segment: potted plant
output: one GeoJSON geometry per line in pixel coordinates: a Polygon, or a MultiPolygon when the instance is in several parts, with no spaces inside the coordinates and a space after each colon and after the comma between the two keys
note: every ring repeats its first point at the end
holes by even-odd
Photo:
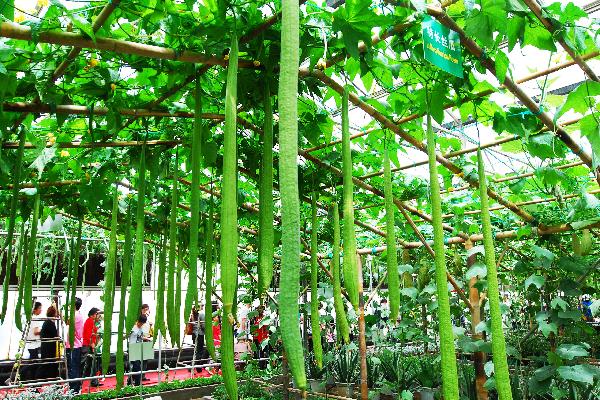
{"type": "Polygon", "coordinates": [[[379,358],[381,362],[381,375],[384,379],[380,396],[381,400],[396,400],[402,392],[414,390],[417,385],[417,377],[419,373],[418,362],[416,357],[410,357],[404,356],[399,352],[389,350],[385,350],[380,353],[379,358]]]}
{"type": "Polygon", "coordinates": [[[332,373],[336,382],[334,390],[337,395],[350,398],[354,396],[354,386],[358,380],[360,371],[359,368],[359,355],[357,349],[349,346],[340,348],[336,353],[331,365],[332,369],[332,373]]]}
{"type": "Polygon", "coordinates": [[[380,371],[381,361],[376,356],[372,355],[367,358],[367,385],[369,389],[369,400],[380,400],[380,371]]]}
{"type": "Polygon", "coordinates": [[[416,382],[418,387],[415,391],[415,398],[422,400],[433,400],[434,398],[436,389],[441,386],[441,370],[439,358],[434,356],[423,356],[421,357],[415,358],[416,366],[418,373],[416,377],[416,382]]]}
{"type": "Polygon", "coordinates": [[[305,364],[308,383],[309,383],[311,392],[324,392],[326,384],[324,378],[326,370],[326,364],[320,369],[316,362],[314,355],[311,351],[308,355],[305,360],[305,364]]]}

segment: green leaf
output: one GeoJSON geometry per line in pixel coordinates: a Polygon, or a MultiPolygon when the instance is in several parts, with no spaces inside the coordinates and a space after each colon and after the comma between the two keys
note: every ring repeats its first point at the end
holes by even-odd
{"type": "MultiPolygon", "coordinates": [[[[547,50],[552,52],[556,52],[556,45],[551,33],[544,27],[538,23],[526,23],[524,26],[523,43],[523,47],[526,45],[531,45],[543,50],[547,50]]],[[[535,21],[537,22],[537,18],[535,21]]]]}
{"type": "Polygon", "coordinates": [[[69,13],[69,17],[73,25],[82,31],[82,33],[91,38],[95,43],[95,35],[91,23],[82,17],[80,13],[69,13]]]}
{"type": "Polygon", "coordinates": [[[496,77],[501,84],[503,84],[509,68],[510,62],[506,54],[502,50],[498,50],[495,61],[495,67],[496,77]]]}
{"type": "Polygon", "coordinates": [[[535,254],[537,258],[540,258],[545,259],[549,261],[553,261],[556,257],[555,254],[550,251],[546,249],[536,245],[532,245],[531,247],[535,254]]]}
{"type": "Polygon", "coordinates": [[[576,89],[570,92],[566,100],[557,112],[554,118],[556,120],[568,111],[572,110],[579,113],[583,114],[588,111],[589,107],[590,97],[600,96],[600,83],[593,81],[585,81],[579,85],[576,89]]]}
{"type": "Polygon", "coordinates": [[[536,275],[534,274],[527,278],[525,282],[525,290],[527,290],[529,286],[533,284],[534,285],[539,289],[543,286],[545,282],[545,278],[542,276],[536,275]]]}
{"type": "Polygon", "coordinates": [[[600,164],[600,126],[598,120],[599,116],[592,114],[583,117],[580,121],[580,129],[582,136],[585,136],[591,145],[593,162],[593,168],[597,168],[600,164]]]}
{"type": "Polygon", "coordinates": [[[12,22],[14,19],[14,0],[6,0],[1,3],[0,4],[0,14],[6,18],[7,20],[12,22]]]}
{"type": "Polygon", "coordinates": [[[406,296],[409,297],[414,300],[417,296],[418,295],[418,291],[416,288],[412,287],[409,287],[401,289],[401,293],[406,296]]]}
{"type": "Polygon", "coordinates": [[[551,307],[554,309],[560,307],[564,312],[568,306],[567,302],[562,299],[563,298],[557,297],[551,300],[551,307]]]}
{"type": "Polygon", "coordinates": [[[486,276],[487,272],[487,270],[486,265],[482,262],[477,260],[465,274],[465,280],[469,280],[474,277],[477,276],[482,278],[486,276]]]}
{"type": "Polygon", "coordinates": [[[599,368],[588,365],[575,365],[573,366],[564,366],[558,367],[557,371],[560,377],[566,380],[590,385],[594,383],[594,378],[599,375],[599,368]]]}
{"type": "Polygon", "coordinates": [[[562,358],[568,360],[572,360],[576,357],[588,357],[589,353],[583,346],[575,344],[562,344],[556,349],[556,353],[562,358]]]}
{"type": "Polygon", "coordinates": [[[503,33],[505,32],[507,14],[504,2],[495,0],[480,0],[480,9],[473,9],[466,20],[465,30],[468,36],[474,37],[486,46],[492,46],[494,41],[494,32],[499,31],[503,33]]]}

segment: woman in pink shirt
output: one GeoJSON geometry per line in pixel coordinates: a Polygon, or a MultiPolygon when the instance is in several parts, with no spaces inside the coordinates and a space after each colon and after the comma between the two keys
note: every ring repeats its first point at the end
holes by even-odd
{"type": "MultiPolygon", "coordinates": [[[[74,326],[74,339],[72,345],[72,347],[68,336],[65,345],[68,369],[68,379],[80,378],[81,362],[81,349],[83,342],[83,332],[84,320],[79,310],[80,310],[82,304],[82,300],[76,296],[75,301],[75,310],[76,308],[74,326]]],[[[79,393],[81,388],[81,382],[69,382],[69,389],[75,393],[79,393]]],[[[70,321],[66,321],[67,327],[70,321]]]]}

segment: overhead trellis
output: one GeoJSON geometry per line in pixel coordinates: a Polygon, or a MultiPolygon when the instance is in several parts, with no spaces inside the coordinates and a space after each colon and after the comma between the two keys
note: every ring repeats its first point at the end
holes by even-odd
{"type": "MultiPolygon", "coordinates": [[[[310,1],[284,2],[287,19],[299,10],[299,68],[280,65],[281,51],[290,51],[288,43],[281,43],[281,2],[219,2],[127,1],[111,0],[102,7],[70,9],[58,1],[40,8],[31,21],[0,21],[0,73],[6,83],[0,91],[2,142],[0,201],[9,205],[11,191],[27,204],[34,191],[48,213],[68,216],[105,230],[119,199],[110,190],[114,182],[131,194],[148,181],[132,204],[147,204],[137,214],[138,224],[146,224],[146,242],[165,245],[163,224],[170,220],[179,231],[168,239],[192,243],[191,276],[197,276],[198,232],[205,234],[198,218],[215,219],[218,231],[236,246],[221,243],[228,271],[224,293],[230,314],[237,281],[237,263],[253,282],[263,279],[243,257],[234,257],[239,232],[242,249],[258,244],[258,218],[265,193],[260,193],[262,170],[265,87],[276,88],[281,71],[285,77],[279,84],[289,90],[290,74],[300,79],[298,96],[278,95],[274,108],[275,143],[273,155],[273,180],[275,236],[291,225],[299,232],[283,232],[284,252],[274,251],[285,273],[290,273],[299,234],[303,248],[297,258],[318,257],[320,271],[336,281],[324,263],[331,255],[317,252],[316,213],[332,212],[330,202],[338,202],[339,185],[358,187],[346,210],[357,231],[358,254],[378,254],[386,251],[387,229],[400,228],[394,240],[403,249],[419,249],[432,258],[447,245],[483,241],[484,235],[471,227],[477,224],[481,197],[490,198],[494,239],[526,239],[600,227],[600,213],[592,200],[600,193],[600,125],[596,110],[600,83],[592,65],[598,56],[598,23],[582,10],[566,11],[558,4],[542,8],[533,0],[446,2],[434,6],[419,2],[349,0],[335,9],[310,1]],[[430,66],[424,58],[420,23],[427,14],[459,36],[465,63],[463,77],[455,77],[430,66]],[[493,174],[483,196],[474,153],[507,154],[506,148],[520,144],[532,170],[515,167],[512,176],[493,174]],[[558,104],[537,93],[528,94],[524,86],[567,69],[578,68],[584,80],[558,104]],[[513,75],[509,54],[517,47],[556,54],[558,46],[571,58],[517,79],[513,75]],[[407,175],[427,164],[440,175],[441,211],[428,202],[429,180],[407,175]],[[346,152],[341,151],[336,108],[342,108],[342,129],[348,134],[347,106],[354,117],[367,122],[346,138],[346,152]],[[569,209],[558,222],[531,205],[552,203],[561,208],[568,201],[569,209]],[[301,226],[295,208],[306,209],[314,190],[311,230],[301,226]],[[293,99],[298,118],[298,141],[288,115],[279,114],[279,100],[289,107],[293,99]],[[495,134],[490,142],[472,139],[465,132],[466,123],[495,134]],[[222,214],[239,229],[219,226],[222,218],[212,213],[214,198],[219,204],[225,196],[222,214]],[[426,141],[424,118],[440,125],[426,141]],[[290,161],[297,158],[300,182],[291,179],[290,161]],[[179,182],[180,199],[170,200],[173,178],[179,182]],[[388,180],[385,187],[383,151],[389,152],[388,180]],[[399,140],[388,151],[385,138],[390,132],[399,140]],[[22,178],[12,171],[16,164],[30,168],[22,178]],[[295,209],[279,217],[279,205],[291,204],[295,209]],[[384,227],[382,215],[399,211],[384,227]],[[501,95],[508,105],[500,107],[492,97],[501,95]],[[443,237],[429,226],[440,223],[443,237]],[[192,118],[198,128],[192,141],[192,118]],[[24,151],[23,160],[16,156],[17,150],[24,151]],[[229,148],[238,149],[233,159],[229,148]],[[235,73],[230,61],[237,60],[235,73]],[[228,176],[222,187],[221,174],[228,176]]],[[[297,349],[285,343],[296,338],[292,332],[284,342],[297,383],[304,385],[297,349]]],[[[444,274],[468,310],[474,310],[462,282],[449,271],[444,274]]],[[[345,286],[355,309],[360,306],[347,276],[345,286]]],[[[344,227],[350,243],[355,230],[344,227]]],[[[137,249],[138,271],[143,250],[137,249]]],[[[186,309],[197,299],[189,296],[186,309]]]]}

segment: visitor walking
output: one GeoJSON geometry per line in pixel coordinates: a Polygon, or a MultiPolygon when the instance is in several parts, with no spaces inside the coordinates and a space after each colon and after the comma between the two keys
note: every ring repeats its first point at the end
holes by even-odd
{"type": "Polygon", "coordinates": [[[37,373],[37,364],[39,357],[41,343],[40,338],[41,329],[44,321],[38,318],[42,312],[42,303],[35,301],[32,316],[27,335],[25,347],[28,352],[28,359],[25,366],[21,370],[21,380],[31,380],[36,379],[37,373]]]}
{"type": "MultiPolygon", "coordinates": [[[[74,304],[75,304],[75,321],[66,321],[67,327],[70,323],[74,323],[74,339],[72,345],[71,345],[69,336],[67,336],[65,343],[68,371],[68,379],[76,379],[81,377],[81,348],[83,344],[83,327],[84,323],[83,318],[79,310],[82,305],[82,300],[76,296],[74,304]]],[[[81,382],[76,381],[74,382],[69,382],[69,389],[75,393],[79,393],[81,389],[81,382]]]]}
{"type": "MultiPolygon", "coordinates": [[[[144,303],[141,307],[140,314],[146,317],[146,321],[143,325],[142,328],[144,341],[152,340],[153,336],[153,326],[149,319],[150,315],[150,308],[148,304],[144,303]]],[[[147,361],[143,359],[142,364],[142,371],[147,370],[147,361]]],[[[150,379],[146,377],[144,373],[142,373],[142,381],[149,381],[150,379]]]]}
{"type": "MultiPolygon", "coordinates": [[[[96,353],[96,346],[98,342],[98,323],[100,319],[100,310],[94,306],[88,313],[88,317],[83,326],[83,342],[81,350],[82,368],[82,377],[94,376],[97,370],[96,353]]],[[[100,386],[99,381],[95,379],[90,382],[90,386],[95,387],[100,386]]]]}
{"type": "MultiPolygon", "coordinates": [[[[129,345],[136,343],[141,343],[145,341],[150,341],[144,335],[143,327],[147,322],[147,317],[144,315],[140,315],[130,333],[128,341],[129,345]]],[[[142,360],[136,360],[134,361],[130,361],[130,372],[135,374],[130,376],[128,382],[133,382],[133,384],[137,386],[141,385],[142,377],[142,360]],[[134,373],[139,372],[139,375],[134,373]]]]}
{"type": "Polygon", "coordinates": [[[36,378],[37,380],[46,379],[50,379],[59,377],[59,371],[58,366],[60,353],[59,348],[60,339],[56,325],[56,321],[58,314],[55,306],[51,305],[46,312],[46,316],[48,319],[43,322],[40,332],[40,352],[41,360],[44,364],[43,367],[38,368],[36,378]]]}

